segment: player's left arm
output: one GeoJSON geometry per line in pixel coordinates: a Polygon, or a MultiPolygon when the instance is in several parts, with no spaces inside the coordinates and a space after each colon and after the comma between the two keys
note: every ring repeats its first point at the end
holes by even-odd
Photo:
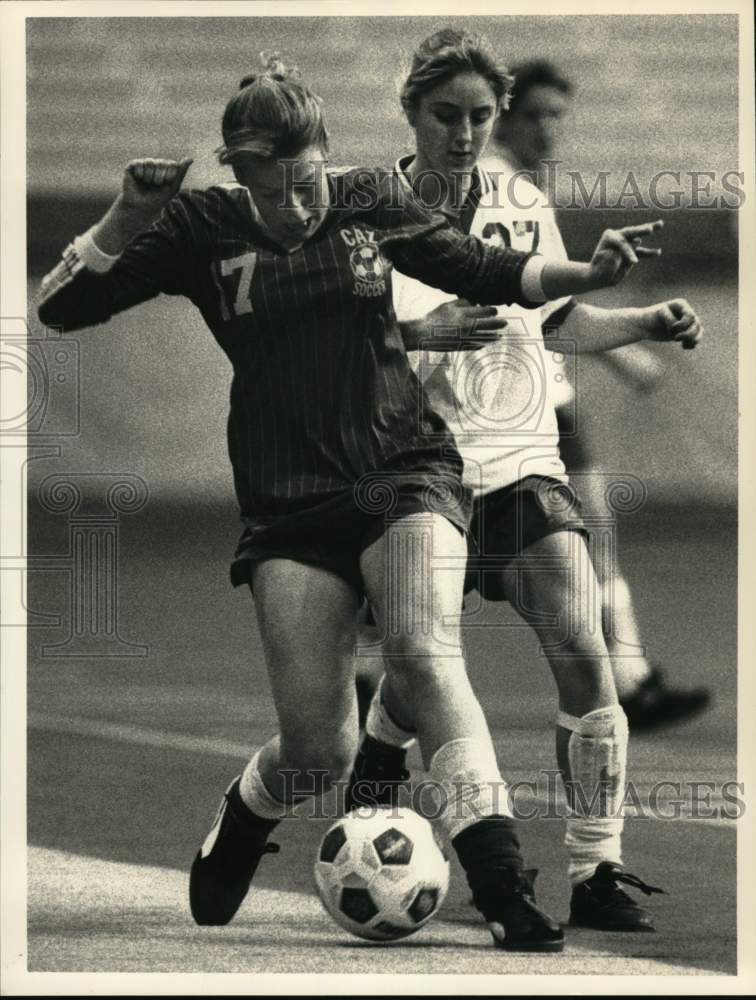
{"type": "Polygon", "coordinates": [[[113,315],[156,296],[161,293],[190,295],[194,286],[194,233],[189,219],[196,211],[190,196],[178,192],[191,160],[173,161],[141,159],[131,161],[123,173],[120,192],[102,219],[65,249],[58,264],[42,281],[38,305],[38,315],[43,324],[71,331],[105,322],[113,315]]]}
{"type": "Polygon", "coordinates": [[[499,315],[495,306],[476,306],[461,298],[438,306],[418,319],[398,321],[407,351],[427,350],[437,352],[475,351],[501,338],[501,332],[507,325],[507,320],[499,315]]]}
{"type": "MultiPolygon", "coordinates": [[[[703,325],[700,318],[686,299],[678,298],[645,307],[608,309],[577,302],[565,317],[558,330],[558,336],[545,336],[545,346],[551,350],[564,350],[564,341],[574,343],[576,353],[596,353],[609,351],[641,341],[671,342],[678,343],[685,349],[694,349],[703,337],[703,325]]],[[[549,320],[545,324],[545,331],[549,331],[549,320]]]]}

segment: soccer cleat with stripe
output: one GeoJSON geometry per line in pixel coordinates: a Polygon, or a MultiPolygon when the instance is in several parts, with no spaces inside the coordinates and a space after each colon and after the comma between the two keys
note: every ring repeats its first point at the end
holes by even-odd
{"type": "Polygon", "coordinates": [[[534,883],[537,873],[535,869],[521,870],[513,867],[492,872],[486,883],[473,888],[473,903],[483,916],[492,934],[495,947],[508,951],[551,953],[561,952],[564,947],[564,933],[561,926],[536,905],[534,883]]]}
{"type": "Polygon", "coordinates": [[[266,854],[279,852],[279,845],[266,841],[276,822],[260,819],[252,814],[243,802],[239,793],[240,777],[236,777],[228,788],[221,803],[212,826],[191,867],[189,891],[191,914],[198,925],[224,925],[230,922],[244,900],[261,859],[266,854]]]}
{"type": "Polygon", "coordinates": [[[646,895],[657,893],[664,894],[664,890],[646,884],[639,878],[624,871],[622,867],[610,862],[601,862],[592,877],[572,889],[569,925],[607,931],[632,932],[654,932],[655,928],[651,914],[640,906],[621,888],[622,884],[638,889],[646,895]]]}

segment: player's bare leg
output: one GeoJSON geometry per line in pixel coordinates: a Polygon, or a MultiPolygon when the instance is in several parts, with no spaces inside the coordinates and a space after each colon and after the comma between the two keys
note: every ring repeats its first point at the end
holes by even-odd
{"type": "Polygon", "coordinates": [[[459,621],[463,584],[462,573],[434,570],[432,560],[458,557],[464,565],[465,541],[459,530],[441,515],[416,514],[405,518],[393,525],[363,553],[361,562],[368,597],[383,641],[382,649],[387,678],[383,700],[398,723],[416,728],[422,757],[427,768],[436,752],[451,739],[471,738],[490,748],[490,737],[482,709],[469,684],[462,654],[459,621]]]}
{"type": "Polygon", "coordinates": [[[559,697],[556,737],[557,762],[564,780],[570,812],[564,841],[569,851],[569,875],[573,888],[571,922],[606,930],[654,930],[652,918],[617,886],[623,880],[646,892],[657,891],[623,872],[621,843],[628,736],[627,721],[616,695],[610,658],[602,634],[600,589],[584,538],[576,532],[559,531],[535,541],[503,573],[504,588],[514,609],[535,629],[556,681],[559,697]]]}
{"type": "Polygon", "coordinates": [[[307,771],[316,768],[321,770],[325,789],[348,775],[357,744],[356,706],[352,670],[343,653],[358,602],[355,592],[344,580],[324,570],[287,560],[268,560],[257,567],[253,581],[255,606],[279,727],[279,736],[260,751],[259,770],[266,788],[277,798],[307,795],[311,785],[307,771]],[[291,773],[302,776],[292,782],[291,773]]]}
{"type": "Polygon", "coordinates": [[[354,667],[358,709],[359,728],[364,729],[371,702],[384,673],[383,657],[380,645],[380,634],[377,630],[367,603],[364,603],[357,614],[352,640],[349,646],[347,655],[354,657],[354,667]]]}
{"type": "Polygon", "coordinates": [[[457,528],[440,515],[419,514],[404,518],[389,527],[384,535],[363,552],[361,566],[366,589],[383,641],[385,667],[384,704],[389,713],[388,724],[398,728],[415,726],[423,761],[440,794],[438,825],[455,849],[469,880],[475,904],[489,924],[496,945],[510,950],[559,951],[563,946],[563,933],[559,925],[536,907],[533,891],[534,872],[526,872],[513,819],[485,718],[467,677],[461,646],[459,611],[462,600],[463,574],[433,570],[433,559],[465,561],[467,543],[457,528]]]}
{"type": "Polygon", "coordinates": [[[262,855],[278,848],[266,840],[281,818],[291,815],[294,804],[323,793],[335,782],[347,779],[357,746],[357,721],[353,674],[342,648],[357,609],[357,595],[350,585],[327,571],[288,560],[272,559],[256,565],[252,581],[256,613],[281,732],[260,750],[226,792],[214,824],[194,862],[190,879],[190,901],[194,919],[201,924],[226,924],[232,919],[245,897],[262,855]]]}

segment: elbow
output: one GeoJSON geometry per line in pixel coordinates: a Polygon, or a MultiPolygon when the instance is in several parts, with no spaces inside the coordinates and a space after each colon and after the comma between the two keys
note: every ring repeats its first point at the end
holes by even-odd
{"type": "Polygon", "coordinates": [[[43,326],[47,328],[53,328],[62,332],[64,328],[70,329],[72,324],[66,322],[64,312],[59,305],[54,299],[44,299],[38,303],[36,312],[38,319],[43,326]]]}
{"type": "Polygon", "coordinates": [[[69,287],[55,287],[51,288],[43,283],[37,303],[36,312],[40,323],[46,327],[68,332],[103,321],[102,317],[96,314],[91,302],[82,302],[81,288],[75,290],[69,287]]]}
{"type": "Polygon", "coordinates": [[[47,327],[59,325],[56,321],[58,318],[52,305],[49,301],[42,301],[37,304],[37,317],[42,324],[47,327]]]}

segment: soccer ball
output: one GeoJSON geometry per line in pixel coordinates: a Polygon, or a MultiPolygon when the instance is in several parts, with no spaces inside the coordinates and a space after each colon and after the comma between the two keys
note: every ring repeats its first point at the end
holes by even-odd
{"type": "Polygon", "coordinates": [[[383,268],[379,253],[378,248],[367,243],[355,249],[351,255],[351,262],[354,273],[358,279],[371,283],[379,281],[383,274],[383,268]]]}
{"type": "Polygon", "coordinates": [[[410,809],[367,807],[355,810],[333,824],[321,842],[315,865],[315,880],[319,896],[325,908],[338,924],[358,937],[379,941],[396,940],[413,934],[438,911],[448,889],[449,865],[435,839],[431,826],[425,819],[410,809]]]}

